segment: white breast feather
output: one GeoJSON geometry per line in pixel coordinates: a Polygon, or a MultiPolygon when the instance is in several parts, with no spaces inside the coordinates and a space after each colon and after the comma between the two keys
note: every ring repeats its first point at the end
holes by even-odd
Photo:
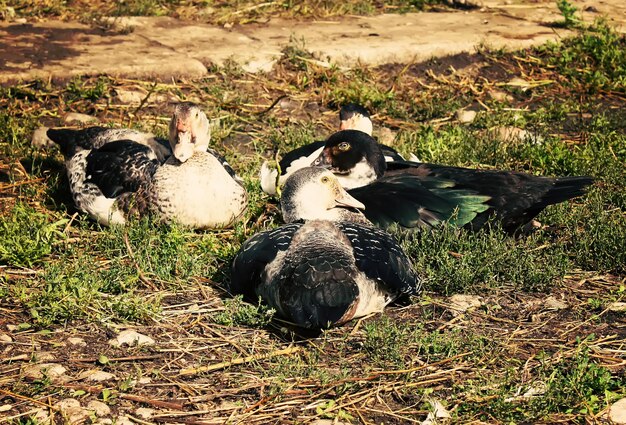
{"type": "Polygon", "coordinates": [[[349,175],[337,175],[339,181],[344,188],[349,189],[363,186],[368,184],[375,180],[376,180],[376,174],[373,168],[364,158],[355,165],[349,175]]]}

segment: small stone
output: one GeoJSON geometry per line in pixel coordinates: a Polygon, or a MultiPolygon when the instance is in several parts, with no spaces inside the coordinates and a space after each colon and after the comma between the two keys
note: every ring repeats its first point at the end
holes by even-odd
{"type": "Polygon", "coordinates": [[[458,121],[462,123],[470,123],[474,121],[478,112],[472,110],[468,110],[460,109],[455,112],[455,116],[458,121]]]}
{"type": "Polygon", "coordinates": [[[55,145],[53,141],[47,137],[47,131],[50,127],[40,126],[33,133],[31,140],[31,144],[32,146],[40,149],[45,148],[49,148],[55,145]]]}
{"type": "Polygon", "coordinates": [[[115,379],[115,375],[111,374],[111,373],[99,370],[88,370],[80,373],[77,378],[83,380],[94,382],[101,382],[109,380],[115,379]]]}
{"type": "Polygon", "coordinates": [[[16,326],[18,325],[8,324],[7,323],[6,327],[8,331],[12,332],[16,331],[18,327],[16,326]]]}
{"type": "Polygon", "coordinates": [[[112,412],[109,406],[102,402],[97,400],[93,400],[88,403],[87,408],[89,410],[94,412],[96,416],[100,417],[108,415],[112,412]]]}
{"type": "Polygon", "coordinates": [[[609,410],[609,418],[613,423],[617,424],[622,425],[626,424],[626,398],[622,398],[611,406],[609,410]]]}
{"type": "Polygon", "coordinates": [[[495,138],[509,143],[520,142],[527,142],[535,144],[539,144],[543,143],[543,138],[526,130],[517,127],[509,126],[502,126],[500,127],[496,127],[490,130],[491,136],[495,138]]]}
{"type": "Polygon", "coordinates": [[[36,362],[45,362],[52,363],[55,359],[56,361],[56,357],[52,352],[44,351],[40,351],[38,352],[34,352],[33,354],[33,358],[34,358],[36,362]]]}
{"type": "Polygon", "coordinates": [[[611,302],[613,303],[609,304],[608,309],[609,311],[618,312],[626,312],[626,302],[611,302]]]}
{"type": "Polygon", "coordinates": [[[37,410],[34,416],[34,417],[36,421],[35,423],[47,423],[49,419],[49,413],[48,409],[44,408],[37,410]]]}
{"type": "Polygon", "coordinates": [[[430,400],[429,402],[431,406],[432,411],[428,413],[427,418],[420,425],[432,425],[437,424],[441,422],[440,420],[444,420],[452,418],[449,411],[445,408],[441,402],[437,400],[430,400]]]}
{"type": "Polygon", "coordinates": [[[290,97],[285,97],[278,102],[278,107],[286,111],[291,111],[296,109],[300,107],[300,102],[295,101],[289,98],[290,97]]]}
{"type": "Polygon", "coordinates": [[[9,335],[2,333],[0,333],[0,342],[7,343],[9,343],[13,341],[13,340],[9,335]]]}
{"type": "Polygon", "coordinates": [[[62,400],[61,400],[54,404],[54,407],[64,411],[69,409],[74,408],[80,407],[80,403],[78,400],[71,398],[67,398],[62,400]]]}
{"type": "Polygon", "coordinates": [[[17,18],[12,22],[19,24],[25,24],[27,23],[27,19],[25,18],[17,18]]]}
{"type": "Polygon", "coordinates": [[[71,337],[67,339],[67,341],[70,345],[75,346],[83,347],[87,345],[84,339],[83,338],[75,337],[71,337]]]}
{"type": "Polygon", "coordinates": [[[54,404],[54,407],[61,411],[68,419],[68,422],[73,424],[82,422],[85,419],[90,416],[90,411],[82,408],[79,401],[71,398],[67,398],[60,401],[54,404]]]}
{"type": "Polygon", "coordinates": [[[132,421],[126,416],[118,416],[115,421],[115,424],[118,425],[135,425],[133,421],[132,421]]]}
{"type": "Polygon", "coordinates": [[[389,146],[393,146],[395,141],[396,135],[396,133],[390,129],[385,127],[380,127],[378,131],[378,133],[377,138],[379,143],[389,146]]]}
{"type": "Polygon", "coordinates": [[[65,374],[66,370],[62,365],[54,363],[43,363],[41,364],[31,365],[24,368],[22,372],[25,377],[33,379],[42,379],[46,376],[52,380],[57,381],[62,380],[63,375],[65,374]]]}
{"type": "Polygon", "coordinates": [[[131,346],[154,345],[155,341],[150,337],[139,333],[133,330],[123,330],[116,338],[109,341],[109,344],[118,347],[125,345],[131,346]]]}
{"type": "Polygon", "coordinates": [[[556,299],[554,296],[550,296],[544,301],[544,305],[546,309],[555,310],[562,310],[568,308],[568,304],[567,304],[561,300],[556,299]]]}
{"type": "Polygon", "coordinates": [[[155,410],[150,408],[145,408],[141,407],[143,408],[138,408],[135,412],[135,413],[139,418],[144,419],[151,419],[154,414],[155,410]]]}
{"type": "Polygon", "coordinates": [[[100,122],[98,118],[86,114],[71,112],[66,114],[63,120],[66,124],[76,123],[83,124],[95,123],[100,122]]]}
{"type": "Polygon", "coordinates": [[[12,409],[13,407],[13,406],[9,404],[4,404],[6,405],[0,405],[0,412],[6,412],[12,409]]]}
{"type": "Polygon", "coordinates": [[[474,309],[482,305],[482,300],[481,296],[460,294],[455,294],[449,298],[450,307],[454,312],[458,313],[462,313],[471,309],[474,309]]]}
{"type": "Polygon", "coordinates": [[[138,380],[139,385],[140,384],[148,384],[152,382],[151,378],[149,377],[143,377],[138,380]]]}
{"type": "Polygon", "coordinates": [[[145,98],[147,94],[145,91],[129,90],[118,88],[116,91],[116,97],[119,102],[125,104],[140,104],[145,98]]]}
{"type": "Polygon", "coordinates": [[[489,92],[488,90],[488,95],[494,100],[500,102],[512,102],[514,99],[514,97],[508,93],[504,91],[498,90],[490,90],[489,92]]]}

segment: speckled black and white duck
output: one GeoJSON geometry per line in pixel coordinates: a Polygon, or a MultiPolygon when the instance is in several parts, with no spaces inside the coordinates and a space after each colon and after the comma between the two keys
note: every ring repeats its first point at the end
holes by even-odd
{"type": "MultiPolygon", "coordinates": [[[[313,142],[297,148],[285,154],[279,162],[280,175],[278,170],[272,169],[267,161],[263,162],[260,172],[260,177],[261,187],[264,192],[274,196],[277,192],[277,188],[283,185],[289,175],[295,171],[302,168],[311,166],[312,162],[319,156],[323,150],[326,140],[313,142]]],[[[339,113],[340,123],[340,130],[349,129],[361,131],[371,136],[372,135],[373,127],[369,112],[363,107],[354,103],[350,103],[342,106],[339,113]]],[[[380,144],[380,148],[386,161],[403,161],[404,159],[396,150],[386,145],[380,144]]]]}
{"type": "Polygon", "coordinates": [[[339,324],[383,310],[391,302],[421,292],[421,284],[409,260],[395,240],[386,232],[370,226],[368,221],[357,210],[363,206],[343,190],[333,173],[319,168],[304,168],[293,173],[287,180],[282,193],[281,204],[286,221],[301,220],[269,231],[258,233],[245,242],[233,262],[230,286],[231,293],[244,295],[246,299],[255,302],[259,296],[282,317],[302,327],[317,329],[339,324]]]}
{"type": "Polygon", "coordinates": [[[401,160],[386,162],[376,140],[361,131],[345,130],[332,135],[313,164],[330,169],[337,176],[343,187],[349,189],[349,193],[365,205],[365,215],[373,222],[384,227],[394,223],[407,227],[426,227],[451,218],[456,225],[477,229],[483,227],[492,216],[500,221],[504,230],[511,234],[530,221],[547,207],[584,194],[593,179],[585,176],[563,177],[543,177],[520,172],[496,170],[480,170],[401,160]]]}
{"type": "Polygon", "coordinates": [[[124,224],[131,215],[155,214],[165,221],[178,223],[201,229],[228,227],[241,217],[247,206],[247,195],[239,179],[223,157],[208,148],[210,140],[209,122],[205,114],[197,105],[190,103],[179,103],[175,108],[169,127],[169,147],[151,134],[124,129],[109,129],[101,127],[94,127],[81,130],[61,129],[51,129],[46,133],[50,139],[59,145],[65,158],[70,187],[76,206],[102,224],[124,224]]]}

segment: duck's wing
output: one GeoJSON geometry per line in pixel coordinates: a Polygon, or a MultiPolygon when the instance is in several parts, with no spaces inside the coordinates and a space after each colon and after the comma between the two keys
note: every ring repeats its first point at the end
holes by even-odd
{"type": "Polygon", "coordinates": [[[98,126],[93,126],[82,129],[52,128],[47,130],[47,137],[59,146],[63,155],[67,158],[71,157],[79,150],[92,149],[101,146],[101,141],[111,132],[110,128],[98,126]]]}
{"type": "Polygon", "coordinates": [[[317,157],[325,145],[325,141],[317,141],[297,148],[285,154],[279,162],[281,176],[297,170],[298,169],[311,166],[311,164],[317,157]]]}
{"type": "Polygon", "coordinates": [[[171,149],[167,140],[160,138],[156,138],[152,134],[130,129],[119,129],[97,126],[82,129],[52,128],[47,130],[47,137],[59,146],[61,151],[66,158],[70,158],[81,150],[88,150],[101,148],[104,145],[115,141],[128,140],[150,147],[155,153],[162,164],[171,154],[171,149]]]}
{"type": "Polygon", "coordinates": [[[373,223],[384,228],[397,224],[405,228],[427,228],[435,226],[445,221],[449,221],[453,225],[462,226],[474,219],[477,215],[489,208],[487,202],[490,198],[468,190],[455,189],[453,182],[439,179],[421,178],[411,175],[384,176],[368,185],[348,190],[348,192],[365,205],[364,215],[373,223]]]}
{"type": "Polygon", "coordinates": [[[426,180],[439,180],[451,182],[454,189],[469,190],[479,195],[489,197],[487,203],[490,208],[475,218],[471,224],[471,228],[480,228],[485,224],[491,214],[495,213],[505,230],[511,232],[530,221],[549,205],[558,203],[584,194],[588,186],[593,183],[593,179],[589,177],[566,177],[556,178],[537,176],[520,172],[493,170],[480,170],[435,164],[417,163],[406,161],[389,163],[385,173],[386,177],[401,175],[414,175],[426,180]]]}
{"type": "Polygon", "coordinates": [[[421,282],[414,270],[410,261],[393,237],[383,230],[348,222],[342,222],[337,225],[349,240],[352,246],[357,268],[369,278],[378,281],[386,290],[395,295],[395,298],[405,295],[414,295],[421,292],[421,282]]]}
{"type": "Polygon", "coordinates": [[[159,161],[151,148],[129,140],[122,140],[104,144],[101,148],[92,150],[87,157],[85,174],[87,181],[95,184],[107,198],[114,198],[123,193],[137,191],[140,187],[148,184],[152,179],[154,174],[159,167],[159,161]]]}
{"type": "Polygon", "coordinates": [[[380,144],[379,142],[379,145],[384,156],[386,162],[405,161],[404,157],[394,149],[386,145],[380,144]]]}
{"type": "Polygon", "coordinates": [[[286,251],[289,247],[295,233],[302,225],[302,223],[292,223],[275,229],[258,233],[249,239],[244,243],[233,261],[231,272],[231,279],[228,288],[232,295],[242,294],[247,301],[256,302],[258,296],[256,291],[258,286],[262,283],[263,276],[267,265],[276,259],[279,252],[286,251]]]}
{"type": "Polygon", "coordinates": [[[232,178],[241,184],[243,183],[243,180],[238,176],[234,170],[227,161],[226,158],[215,150],[208,147],[207,152],[214,156],[220,163],[222,166],[232,178]]]}

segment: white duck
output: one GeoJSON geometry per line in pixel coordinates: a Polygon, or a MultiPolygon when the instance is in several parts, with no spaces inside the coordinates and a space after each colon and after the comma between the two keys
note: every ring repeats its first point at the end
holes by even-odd
{"type": "Polygon", "coordinates": [[[82,130],[48,129],[47,136],[60,146],[65,158],[70,187],[76,206],[103,225],[124,224],[130,215],[156,214],[164,221],[175,222],[201,229],[226,227],[230,225],[243,215],[247,205],[247,195],[239,179],[224,158],[208,147],[210,139],[209,122],[204,112],[196,105],[188,102],[176,105],[169,129],[169,140],[171,151],[152,135],[124,129],[117,130],[95,127],[82,130]]]}

